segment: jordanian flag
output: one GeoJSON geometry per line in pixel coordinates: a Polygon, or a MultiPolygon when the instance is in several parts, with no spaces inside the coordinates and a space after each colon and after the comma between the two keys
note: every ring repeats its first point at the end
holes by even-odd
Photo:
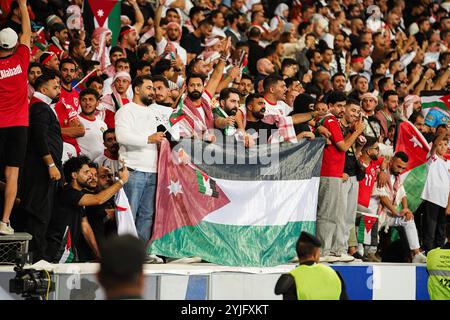
{"type": "Polygon", "coordinates": [[[115,46],[118,38],[121,26],[121,22],[120,18],[121,12],[121,0],[84,0],[83,5],[82,11],[82,15],[84,27],[88,34],[91,35],[94,30],[98,27],[104,27],[109,29],[112,33],[112,37],[111,46],[115,46]]]}
{"type": "Polygon", "coordinates": [[[450,117],[450,92],[446,91],[432,90],[434,91],[421,91],[420,95],[422,104],[422,112],[426,120],[426,124],[435,127],[441,123],[448,121],[450,117]]]}
{"type": "Polygon", "coordinates": [[[190,157],[191,163],[180,162],[171,152],[168,141],[164,141],[161,145],[158,169],[158,181],[154,230],[148,249],[149,253],[176,258],[197,256],[212,263],[231,266],[273,266],[285,263],[296,256],[295,245],[302,230],[315,234],[315,226],[320,172],[324,140],[320,139],[292,144],[264,146],[257,152],[246,150],[245,155],[233,154],[233,148],[224,149],[218,145],[204,143],[198,139],[182,140],[176,148],[182,148],[190,157]],[[270,153],[264,158],[260,157],[264,150],[270,153]],[[216,160],[207,159],[208,155],[216,160]]]}
{"type": "Polygon", "coordinates": [[[66,226],[66,227],[63,238],[63,242],[62,254],[60,259],[58,263],[69,263],[73,262],[74,258],[74,255],[72,249],[71,239],[71,235],[69,226],[66,226]]]}
{"type": "Polygon", "coordinates": [[[409,209],[413,212],[417,209],[422,201],[421,196],[427,176],[427,156],[431,148],[423,136],[412,123],[408,121],[405,121],[400,123],[398,130],[397,143],[396,141],[395,152],[403,151],[408,155],[409,159],[407,168],[401,176],[407,195],[408,205],[409,209]]]}
{"type": "Polygon", "coordinates": [[[378,223],[378,216],[375,214],[365,213],[356,218],[357,232],[357,238],[359,243],[366,245],[373,245],[377,243],[377,238],[378,228],[374,228],[374,226],[378,226],[377,221],[378,223]]]}

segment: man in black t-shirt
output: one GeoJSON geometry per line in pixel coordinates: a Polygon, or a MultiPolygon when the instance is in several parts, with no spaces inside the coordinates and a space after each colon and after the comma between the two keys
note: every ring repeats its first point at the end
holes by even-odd
{"type": "Polygon", "coordinates": [[[187,60],[188,64],[196,55],[198,55],[203,51],[202,44],[205,38],[207,38],[211,35],[212,31],[212,22],[208,19],[203,19],[200,23],[198,28],[193,32],[182,36],[181,42],[181,46],[186,49],[188,55],[187,60]]]}
{"type": "Polygon", "coordinates": [[[64,174],[65,178],[68,183],[63,188],[57,198],[54,213],[50,222],[47,234],[48,247],[44,258],[49,262],[58,263],[78,261],[76,248],[81,233],[98,259],[99,252],[97,243],[92,229],[86,216],[86,207],[91,206],[98,206],[103,204],[113,197],[128,180],[128,170],[125,168],[119,171],[119,180],[106,189],[96,194],[88,193],[89,185],[93,178],[92,170],[89,167],[90,159],[84,156],[70,158],[64,165],[64,174]]]}
{"type": "Polygon", "coordinates": [[[266,110],[264,97],[260,94],[250,94],[246,100],[246,107],[247,111],[246,120],[246,124],[245,129],[247,133],[253,137],[253,139],[257,145],[263,144],[267,144],[269,136],[277,130],[277,126],[274,124],[268,124],[261,121],[264,117],[265,112],[266,110]],[[258,135],[255,138],[255,132],[258,135]]]}

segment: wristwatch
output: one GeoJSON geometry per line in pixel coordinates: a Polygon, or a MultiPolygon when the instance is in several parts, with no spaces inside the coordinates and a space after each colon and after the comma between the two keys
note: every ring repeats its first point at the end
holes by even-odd
{"type": "Polygon", "coordinates": [[[56,166],[55,163],[50,163],[52,164],[48,164],[48,168],[55,167],[56,166]]]}

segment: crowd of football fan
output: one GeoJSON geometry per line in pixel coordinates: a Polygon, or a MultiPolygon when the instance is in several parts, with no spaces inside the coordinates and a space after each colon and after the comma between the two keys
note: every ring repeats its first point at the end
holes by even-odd
{"type": "Polygon", "coordinates": [[[124,0],[115,5],[121,9],[120,22],[110,7],[113,1],[51,0],[8,0],[1,4],[3,20],[0,33],[0,153],[3,199],[0,234],[26,231],[34,237],[29,246],[36,260],[63,261],[64,242],[69,232],[76,262],[98,260],[100,244],[117,231],[114,196],[123,188],[130,204],[138,236],[146,242],[151,237],[157,176],[158,144],[164,139],[192,138],[217,143],[221,134],[250,148],[267,143],[295,143],[304,139],[324,139],[326,143],[323,153],[317,214],[316,234],[323,246],[321,260],[327,262],[380,261],[380,236],[396,226],[411,250],[405,260],[422,263],[426,261],[426,252],[445,243],[445,222],[450,214],[449,199],[450,184],[448,94],[450,87],[450,1],[414,0],[322,0],[318,1],[224,0],[124,0]],[[414,148],[429,149],[426,180],[419,209],[413,214],[408,206],[407,195],[400,175],[414,156],[414,148]],[[410,152],[396,152],[398,127],[408,121],[412,124],[410,152]],[[442,107],[422,110],[425,99],[443,95],[442,107]],[[175,131],[174,115],[183,114],[175,131]]]}

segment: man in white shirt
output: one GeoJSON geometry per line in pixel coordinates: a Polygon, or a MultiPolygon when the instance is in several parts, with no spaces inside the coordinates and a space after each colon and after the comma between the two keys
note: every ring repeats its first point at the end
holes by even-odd
{"type": "Polygon", "coordinates": [[[408,160],[408,156],[403,152],[397,152],[391,160],[389,170],[389,179],[387,185],[383,187],[375,187],[373,191],[370,206],[371,209],[375,209],[379,216],[379,225],[386,230],[392,226],[402,226],[405,230],[411,253],[413,263],[426,263],[426,258],[420,250],[420,246],[413,213],[409,210],[407,200],[406,192],[400,178],[400,173],[406,169],[408,160]],[[397,210],[401,203],[402,210],[397,210]]]}
{"type": "Polygon", "coordinates": [[[104,121],[99,118],[95,115],[99,102],[99,94],[93,89],[85,89],[80,94],[80,99],[81,111],[79,119],[85,128],[85,136],[77,138],[77,142],[81,150],[81,153],[87,156],[92,160],[95,159],[102,154],[104,149],[103,140],[103,133],[108,128],[104,121]]]}
{"type": "Polygon", "coordinates": [[[421,197],[424,201],[423,205],[424,209],[424,214],[422,220],[423,249],[427,252],[435,248],[444,246],[445,242],[446,211],[448,212],[450,207],[449,203],[450,193],[450,162],[444,156],[447,151],[449,139],[445,131],[434,138],[432,147],[428,157],[427,167],[428,171],[427,177],[421,197]]]}
{"type": "Polygon", "coordinates": [[[130,172],[129,180],[124,190],[129,200],[133,215],[135,219],[136,227],[139,236],[145,243],[150,239],[154,212],[154,200],[156,188],[156,180],[158,153],[157,144],[163,140],[165,136],[163,132],[157,132],[158,123],[156,115],[150,106],[154,100],[154,87],[150,76],[139,76],[134,79],[132,84],[134,96],[133,101],[127,104],[116,112],[115,117],[117,140],[120,146],[119,153],[125,164],[130,172]]]}

